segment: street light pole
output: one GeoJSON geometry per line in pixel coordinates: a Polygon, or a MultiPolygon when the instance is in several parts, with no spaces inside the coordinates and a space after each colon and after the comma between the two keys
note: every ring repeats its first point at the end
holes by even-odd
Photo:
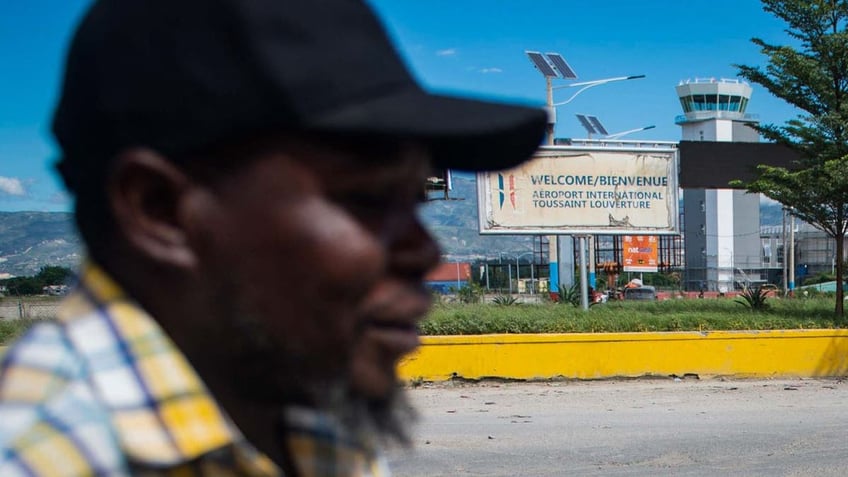
{"type": "Polygon", "coordinates": [[[535,294],[536,286],[536,282],[534,274],[534,263],[531,259],[530,265],[531,283],[532,287],[531,290],[531,294],[535,294]]]}
{"type": "Polygon", "coordinates": [[[548,76],[545,77],[546,83],[546,102],[548,118],[548,122],[546,128],[546,143],[549,145],[554,145],[555,141],[556,110],[553,101],[553,91],[552,78],[548,76]]]}
{"type": "MultiPolygon", "coordinates": [[[[517,270],[516,277],[516,283],[520,283],[520,259],[525,256],[529,254],[532,258],[535,252],[526,252],[516,256],[515,261],[516,259],[516,266],[517,270]]],[[[530,264],[531,268],[531,285],[535,279],[533,271],[533,265],[532,260],[530,264]]]]}
{"type": "Polygon", "coordinates": [[[520,270],[519,257],[516,257],[516,288],[518,293],[520,293],[520,270]]]}
{"type": "MultiPolygon", "coordinates": [[[[789,279],[789,292],[790,296],[794,293],[795,285],[795,217],[790,210],[789,218],[790,216],[789,237],[789,259],[788,263],[789,279]]],[[[841,284],[837,284],[837,286],[841,286],[841,284]]]]}
{"type": "Polygon", "coordinates": [[[512,278],[511,269],[511,265],[508,261],[507,264],[506,262],[508,269],[508,275],[509,293],[510,295],[513,293],[512,278]]]}

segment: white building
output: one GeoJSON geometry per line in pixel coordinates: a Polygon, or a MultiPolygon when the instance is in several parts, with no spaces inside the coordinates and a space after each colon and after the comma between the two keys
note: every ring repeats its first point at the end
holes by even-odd
{"type": "MultiPolygon", "coordinates": [[[[748,194],[743,190],[720,189],[683,189],[686,275],[684,287],[691,290],[703,288],[710,291],[725,291],[734,289],[740,275],[764,281],[760,274],[762,263],[759,223],[759,194],[748,194]]],[[[745,113],[752,91],[749,85],[738,80],[718,79],[711,78],[690,80],[680,83],[676,88],[684,113],[674,121],[682,127],[682,140],[695,141],[759,142],[759,133],[748,125],[758,122],[757,116],[745,113]]]]}

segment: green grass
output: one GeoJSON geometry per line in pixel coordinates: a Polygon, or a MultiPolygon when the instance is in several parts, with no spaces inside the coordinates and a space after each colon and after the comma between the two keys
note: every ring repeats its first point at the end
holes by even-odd
{"type": "Polygon", "coordinates": [[[0,316],[0,346],[7,345],[18,336],[23,333],[33,325],[43,320],[40,319],[16,319],[19,315],[16,307],[21,303],[26,306],[29,305],[58,305],[62,298],[49,296],[36,296],[28,297],[6,297],[0,298],[0,303],[3,307],[3,312],[9,313],[9,316],[0,316]]]}
{"type": "Polygon", "coordinates": [[[0,320],[0,346],[8,344],[18,336],[23,333],[33,325],[42,320],[33,320],[27,319],[21,320],[15,319],[17,320],[0,320]]]}
{"type": "Polygon", "coordinates": [[[834,305],[833,298],[809,299],[768,299],[769,310],[753,311],[737,303],[732,299],[702,300],[670,300],[651,302],[619,301],[593,306],[587,311],[577,308],[543,304],[504,307],[484,304],[437,304],[420,327],[423,335],[455,335],[505,333],[631,332],[660,331],[766,330],[785,329],[839,328],[833,312],[834,305]]]}
{"type": "MultiPolygon", "coordinates": [[[[737,303],[734,299],[674,300],[642,302],[634,301],[619,301],[593,306],[586,312],[579,308],[548,303],[505,306],[493,304],[436,304],[426,320],[420,326],[423,335],[456,335],[510,333],[630,332],[657,331],[694,331],[841,328],[833,313],[834,297],[818,297],[806,299],[768,299],[769,309],[761,311],[753,311],[737,303]]],[[[38,320],[0,320],[0,345],[8,343],[38,320]]]]}

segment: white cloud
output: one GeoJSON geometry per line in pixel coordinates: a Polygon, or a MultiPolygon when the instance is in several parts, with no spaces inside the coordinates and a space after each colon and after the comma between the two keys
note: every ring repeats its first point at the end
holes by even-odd
{"type": "Polygon", "coordinates": [[[24,187],[20,179],[16,178],[12,178],[0,176],[0,193],[15,196],[22,196],[26,194],[24,187]]]}
{"type": "Polygon", "coordinates": [[[503,71],[501,68],[493,67],[489,68],[484,68],[479,71],[484,74],[497,73],[502,73],[503,71]]]}
{"type": "Polygon", "coordinates": [[[457,54],[457,50],[454,48],[447,48],[449,49],[438,50],[436,53],[437,56],[453,56],[457,54]]]}

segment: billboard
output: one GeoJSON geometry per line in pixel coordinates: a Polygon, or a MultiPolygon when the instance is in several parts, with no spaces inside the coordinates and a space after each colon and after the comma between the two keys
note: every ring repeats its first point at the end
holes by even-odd
{"type": "Polygon", "coordinates": [[[636,236],[626,235],[622,237],[623,245],[622,255],[623,261],[623,271],[628,272],[657,272],[658,268],[658,237],[654,236],[636,236]]]}
{"type": "Polygon", "coordinates": [[[616,234],[639,235],[677,234],[679,230],[678,217],[678,155],[673,143],[666,146],[650,143],[652,147],[640,147],[630,144],[625,147],[581,146],[546,146],[537,151],[532,160],[516,168],[504,171],[477,173],[480,234],[616,234]]]}

